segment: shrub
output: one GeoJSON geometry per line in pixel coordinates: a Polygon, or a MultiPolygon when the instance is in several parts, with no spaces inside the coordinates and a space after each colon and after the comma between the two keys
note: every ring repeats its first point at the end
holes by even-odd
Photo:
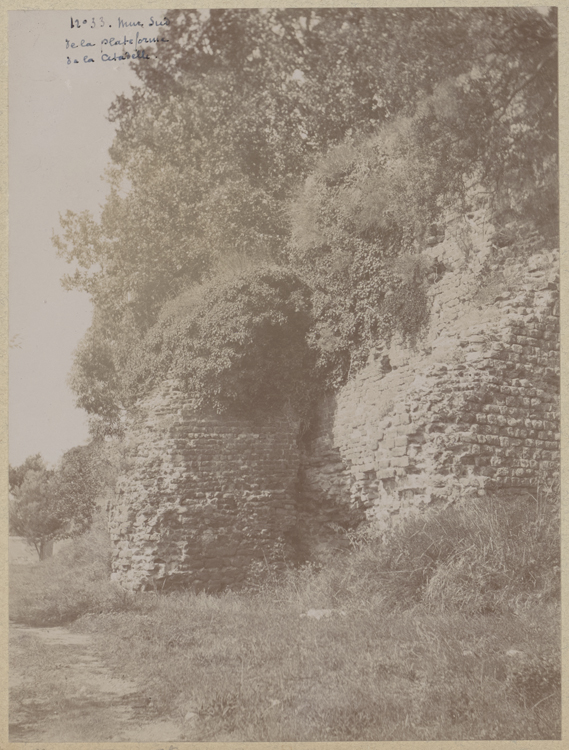
{"type": "Polygon", "coordinates": [[[183,379],[196,404],[211,407],[220,412],[230,409],[247,410],[281,408],[289,406],[302,413],[310,400],[309,375],[313,356],[306,342],[306,334],[311,322],[311,306],[310,291],[296,274],[275,266],[264,266],[252,271],[246,271],[230,279],[215,280],[208,285],[190,290],[166,308],[162,320],[151,329],[141,345],[133,350],[128,376],[131,394],[135,396],[143,394],[168,373],[183,379]]]}
{"type": "Polygon", "coordinates": [[[438,607],[457,607],[463,610],[482,612],[509,609],[517,610],[529,602],[545,602],[558,600],[560,592],[560,559],[559,496],[554,494],[547,497],[527,498],[509,502],[490,498],[485,502],[466,506],[458,511],[464,522],[462,535],[456,538],[449,556],[441,558],[425,589],[424,600],[438,607]]]}
{"type": "Polygon", "coordinates": [[[558,601],[560,588],[559,496],[553,491],[534,498],[517,498],[509,501],[488,497],[410,517],[385,534],[374,535],[368,531],[352,537],[354,552],[339,556],[317,573],[313,567],[290,570],[284,575],[268,568],[268,585],[272,581],[276,596],[295,599],[300,595],[319,607],[357,606],[365,609],[375,604],[385,610],[404,609],[420,604],[430,609],[482,613],[519,611],[526,606],[558,601]]]}
{"type": "MultiPolygon", "coordinates": [[[[519,18],[540,62],[527,56],[523,64],[536,67],[512,89],[512,80],[520,73],[520,62],[503,61],[510,74],[501,81],[494,66],[503,49],[466,75],[437,84],[432,93],[416,101],[413,113],[396,117],[383,124],[371,138],[350,136],[320,159],[305,184],[291,210],[292,237],[289,247],[289,261],[315,290],[313,344],[320,354],[319,363],[333,386],[346,379],[350,368],[364,363],[370,347],[378,340],[388,341],[394,331],[398,331],[413,343],[428,317],[425,273],[406,282],[397,271],[397,258],[412,256],[438,240],[439,230],[449,210],[466,213],[484,207],[499,233],[506,230],[514,236],[549,236],[558,219],[556,186],[557,182],[555,66],[555,32],[547,20],[531,22],[522,12],[519,18]],[[329,337],[321,338],[319,331],[330,330],[336,339],[332,348],[329,337]]],[[[509,52],[521,49],[517,37],[509,52]]]]}

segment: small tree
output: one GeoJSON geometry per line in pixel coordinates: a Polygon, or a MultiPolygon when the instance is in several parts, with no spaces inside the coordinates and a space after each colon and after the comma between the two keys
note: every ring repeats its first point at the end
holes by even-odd
{"type": "Polygon", "coordinates": [[[25,459],[24,463],[17,467],[9,466],[9,489],[11,493],[17,493],[28,471],[32,470],[37,471],[45,471],[46,467],[40,453],[30,456],[25,459]]]}
{"type": "Polygon", "coordinates": [[[40,560],[50,556],[53,541],[79,535],[88,529],[92,520],[97,498],[102,488],[104,477],[98,466],[98,453],[89,445],[73,448],[64,455],[57,470],[48,470],[39,455],[28,458],[23,465],[14,469],[10,466],[10,531],[21,536],[36,549],[40,560]]]}
{"type": "Polygon", "coordinates": [[[54,511],[50,492],[54,473],[44,468],[38,469],[28,469],[20,485],[13,491],[10,506],[10,530],[14,533],[25,538],[27,542],[35,547],[40,560],[50,556],[51,552],[51,543],[54,537],[62,527],[63,521],[54,511]]]}

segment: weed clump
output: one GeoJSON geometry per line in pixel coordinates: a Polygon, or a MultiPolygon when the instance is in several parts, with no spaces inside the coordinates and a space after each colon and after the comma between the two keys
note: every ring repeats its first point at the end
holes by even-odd
{"type": "MultiPolygon", "coordinates": [[[[338,557],[319,570],[313,566],[279,572],[267,566],[265,583],[278,599],[299,600],[313,607],[335,607],[356,606],[364,609],[375,603],[390,611],[410,608],[419,604],[433,611],[457,611],[473,614],[513,612],[531,604],[542,604],[557,601],[560,593],[559,492],[542,490],[534,497],[514,498],[510,500],[488,497],[437,509],[405,519],[387,533],[373,535],[371,531],[351,535],[353,552],[338,557]]],[[[256,570],[258,587],[261,572],[256,570]]]]}

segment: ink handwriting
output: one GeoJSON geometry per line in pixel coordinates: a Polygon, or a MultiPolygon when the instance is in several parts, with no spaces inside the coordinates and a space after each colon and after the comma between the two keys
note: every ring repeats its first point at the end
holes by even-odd
{"type": "Polygon", "coordinates": [[[74,32],[65,41],[65,48],[69,53],[66,59],[67,65],[102,62],[117,62],[129,60],[150,60],[158,56],[160,47],[169,42],[166,29],[172,23],[168,17],[158,18],[154,16],[127,19],[106,14],[98,17],[70,16],[70,29],[74,32]],[[116,36],[109,34],[107,30],[120,29],[127,29],[126,33],[116,36]],[[89,47],[89,54],[76,54],[81,50],[87,51],[89,47]],[[148,35],[141,29],[152,29],[148,35]]]}

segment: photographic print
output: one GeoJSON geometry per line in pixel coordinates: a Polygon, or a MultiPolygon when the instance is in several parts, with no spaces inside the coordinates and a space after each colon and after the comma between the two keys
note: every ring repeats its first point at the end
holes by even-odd
{"type": "Polygon", "coordinates": [[[557,740],[561,739],[559,233],[557,8],[551,7],[332,7],[230,9],[9,11],[10,364],[9,503],[10,743],[32,743],[557,740]]]}

